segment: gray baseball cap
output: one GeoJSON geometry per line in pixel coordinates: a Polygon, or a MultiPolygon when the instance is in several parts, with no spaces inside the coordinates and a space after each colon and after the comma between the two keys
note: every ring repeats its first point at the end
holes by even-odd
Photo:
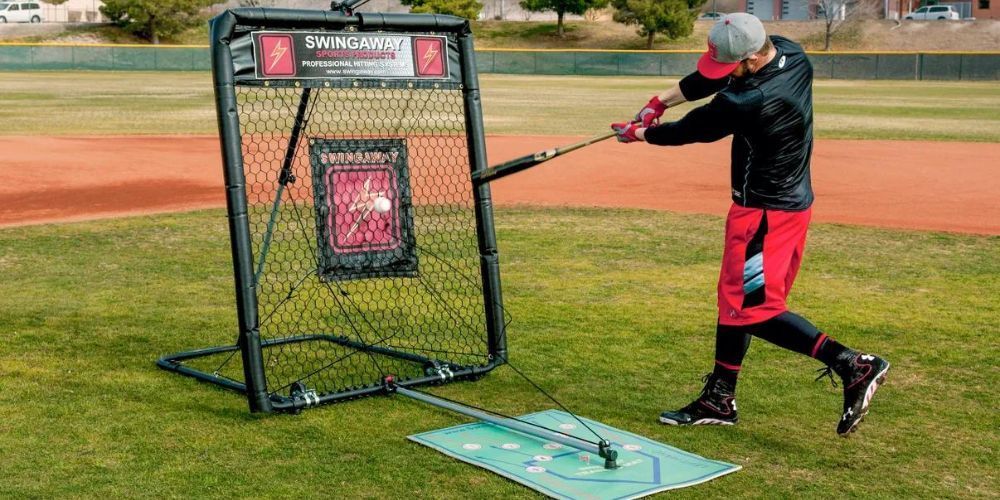
{"type": "Polygon", "coordinates": [[[756,16],[745,13],[734,13],[723,16],[711,29],[708,36],[708,50],[699,60],[697,66],[699,72],[707,78],[716,79],[726,77],[737,67],[740,62],[760,50],[765,44],[766,34],[762,23],[756,16]]]}

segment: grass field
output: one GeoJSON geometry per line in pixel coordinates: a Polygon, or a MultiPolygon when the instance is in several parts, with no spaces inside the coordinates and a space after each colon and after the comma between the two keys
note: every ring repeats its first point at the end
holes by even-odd
{"type": "MultiPolygon", "coordinates": [[[[689,402],[711,364],[722,221],[719,217],[630,210],[498,208],[497,224],[506,307],[513,317],[509,341],[513,363],[580,414],[702,455],[743,465],[744,471],[677,493],[682,498],[774,497],[995,498],[1000,467],[1000,415],[995,400],[1000,378],[996,338],[1000,331],[1000,237],[898,231],[816,224],[791,305],[843,342],[885,355],[895,366],[860,432],[848,440],[835,436],[841,391],[811,380],[818,363],[755,340],[738,390],[742,422],[734,428],[666,429],[655,422],[659,411],[689,402]]],[[[407,435],[464,422],[462,418],[401,398],[371,398],[290,415],[251,416],[242,397],[156,369],[153,362],[160,354],[232,342],[236,332],[229,240],[224,211],[212,211],[0,230],[0,498],[165,498],[535,498],[528,489],[405,440],[407,435]]],[[[209,77],[206,73],[0,73],[0,134],[215,134],[216,129],[209,77]]],[[[816,83],[817,136],[827,138],[1000,141],[1000,87],[992,83],[862,82],[827,81],[816,83]]],[[[652,78],[580,78],[483,75],[487,130],[499,134],[591,134],[622,113],[629,114],[669,80],[652,78]]],[[[517,415],[552,406],[507,368],[478,381],[437,388],[439,394],[517,415]]]]}
{"type": "MultiPolygon", "coordinates": [[[[136,73],[88,72],[0,73],[0,123],[0,134],[215,134],[217,130],[210,78],[208,73],[136,73]]],[[[817,138],[884,139],[1000,142],[1000,85],[990,82],[843,81],[832,80],[815,83],[815,129],[817,138]]],[[[676,81],[658,77],[581,77],[481,75],[487,134],[591,135],[606,128],[610,122],[629,117],[653,95],[676,81]]],[[[680,116],[691,104],[670,112],[670,116],[680,116]]]]}
{"type": "MultiPolygon", "coordinates": [[[[848,440],[835,436],[841,392],[811,378],[819,363],[756,341],[749,354],[740,389],[741,424],[732,428],[667,429],[654,422],[659,411],[688,401],[711,363],[714,319],[714,289],[722,227],[720,218],[623,210],[542,210],[500,209],[497,216],[507,307],[511,314],[510,345],[514,363],[580,414],[713,458],[744,465],[738,474],[680,492],[682,498],[778,497],[866,497],[899,498],[990,497],[996,494],[1000,420],[994,400],[1000,372],[996,364],[1000,238],[890,231],[818,224],[811,235],[809,256],[791,305],[841,340],[886,355],[895,366],[860,432],[848,440]]],[[[0,328],[0,456],[4,459],[0,498],[104,497],[531,498],[529,490],[405,440],[406,435],[463,422],[462,418],[401,398],[373,398],[311,410],[297,416],[252,416],[239,396],[156,369],[152,363],[159,354],[232,341],[235,325],[226,222],[221,211],[0,230],[0,328]]],[[[518,414],[551,406],[507,368],[479,380],[435,389],[437,393],[518,414]]]]}

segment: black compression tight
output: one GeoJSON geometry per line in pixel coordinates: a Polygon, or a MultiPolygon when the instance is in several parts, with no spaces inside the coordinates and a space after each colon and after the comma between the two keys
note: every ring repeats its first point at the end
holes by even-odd
{"type": "Polygon", "coordinates": [[[717,325],[715,363],[714,373],[734,385],[752,336],[758,337],[778,346],[789,350],[815,358],[829,366],[833,363],[837,355],[843,352],[846,348],[822,332],[806,319],[791,312],[787,311],[765,322],[743,326],[717,325]]]}

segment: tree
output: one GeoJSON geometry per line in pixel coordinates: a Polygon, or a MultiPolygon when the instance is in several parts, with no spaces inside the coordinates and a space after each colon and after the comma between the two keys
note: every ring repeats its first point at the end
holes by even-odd
{"type": "Polygon", "coordinates": [[[477,0],[401,0],[401,3],[411,7],[411,12],[418,13],[434,13],[452,15],[469,19],[476,19],[482,8],[482,4],[477,0]]]}
{"type": "Polygon", "coordinates": [[[158,44],[161,37],[173,35],[179,33],[185,29],[203,21],[200,10],[213,4],[214,0],[105,0],[100,10],[113,23],[129,32],[158,44]]]}
{"type": "Polygon", "coordinates": [[[585,20],[589,22],[597,22],[604,13],[603,6],[600,8],[591,8],[586,11],[583,15],[585,20]]]}
{"type": "Polygon", "coordinates": [[[816,16],[824,21],[825,29],[824,50],[830,50],[833,35],[846,24],[852,21],[873,17],[878,8],[871,2],[866,0],[811,0],[810,4],[816,16]]]}
{"type": "Polygon", "coordinates": [[[69,0],[40,0],[44,3],[45,3],[53,5],[60,5],[65,3],[69,0]]]}
{"type": "Polygon", "coordinates": [[[694,23],[699,9],[705,0],[612,0],[612,4],[616,10],[613,19],[618,22],[628,25],[635,25],[639,27],[638,34],[646,38],[646,49],[652,49],[655,35],[661,33],[672,39],[690,36],[693,31],[694,23]]]}
{"type": "Polygon", "coordinates": [[[602,8],[608,5],[608,0],[520,0],[520,6],[526,10],[534,12],[551,11],[557,13],[557,32],[560,37],[564,37],[564,17],[567,13],[579,15],[586,13],[589,9],[602,8]]]}

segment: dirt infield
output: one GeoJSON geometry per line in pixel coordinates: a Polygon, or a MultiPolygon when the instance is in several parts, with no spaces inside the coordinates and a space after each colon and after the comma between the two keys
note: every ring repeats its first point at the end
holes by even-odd
{"type": "MultiPolygon", "coordinates": [[[[225,206],[218,142],[214,137],[34,137],[0,136],[0,197],[5,201],[0,209],[0,227],[175,211],[225,206]]],[[[813,182],[817,197],[814,221],[887,227],[1000,235],[999,173],[1000,144],[827,140],[817,141],[813,161],[813,182]]],[[[693,145],[680,148],[658,148],[643,144],[623,145],[608,140],[492,184],[496,203],[510,205],[630,207],[723,215],[730,203],[728,182],[729,142],[693,145]]],[[[573,142],[579,137],[490,136],[487,140],[489,160],[493,164],[535,151],[573,142]]]]}

